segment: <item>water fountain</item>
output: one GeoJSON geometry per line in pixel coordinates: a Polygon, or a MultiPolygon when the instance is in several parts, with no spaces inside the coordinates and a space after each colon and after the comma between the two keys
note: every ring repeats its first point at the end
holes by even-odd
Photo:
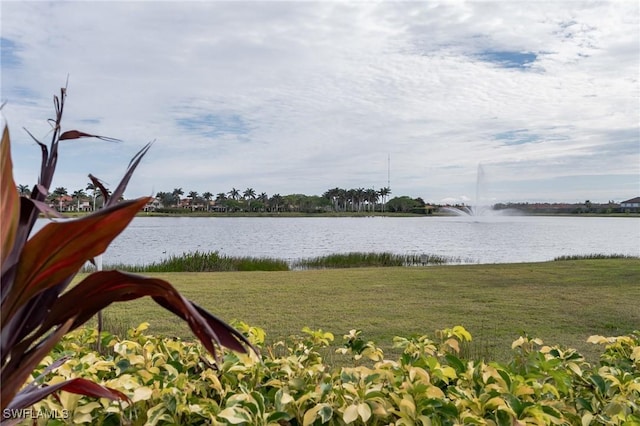
{"type": "Polygon", "coordinates": [[[484,198],[482,193],[485,189],[485,174],[482,164],[478,164],[476,184],[475,202],[472,206],[452,207],[443,207],[439,210],[450,213],[457,216],[478,218],[476,217],[488,217],[501,216],[507,214],[513,214],[513,211],[501,210],[494,210],[492,204],[486,203],[486,198],[484,198]]]}

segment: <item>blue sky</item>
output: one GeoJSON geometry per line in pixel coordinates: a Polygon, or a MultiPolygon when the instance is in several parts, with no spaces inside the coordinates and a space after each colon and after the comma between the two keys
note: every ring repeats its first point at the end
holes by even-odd
{"type": "Polygon", "coordinates": [[[122,139],[121,143],[85,140],[64,143],[55,184],[73,191],[85,187],[89,172],[115,187],[133,154],[150,139],[156,142],[129,185],[127,197],[149,195],[175,188],[214,193],[251,187],[257,192],[321,194],[329,188],[380,188],[387,185],[387,160],[390,156],[392,195],[408,195],[432,202],[473,201],[478,163],[485,169],[486,196],[497,201],[601,202],[625,200],[640,195],[640,10],[637,2],[485,2],[252,2],[234,1],[164,2],[1,2],[1,101],[8,101],[3,111],[12,135],[16,182],[34,184],[39,168],[39,149],[21,128],[47,140],[48,120],[53,114],[52,96],[69,80],[65,127],[122,139]]]}

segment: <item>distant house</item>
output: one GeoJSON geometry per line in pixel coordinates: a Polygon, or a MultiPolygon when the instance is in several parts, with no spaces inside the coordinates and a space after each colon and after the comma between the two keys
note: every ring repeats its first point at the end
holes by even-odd
{"type": "Polygon", "coordinates": [[[61,195],[56,199],[51,201],[49,205],[50,207],[55,209],[60,212],[65,212],[74,210],[73,198],[68,195],[61,195]]]}
{"type": "Polygon", "coordinates": [[[152,212],[157,210],[163,208],[163,205],[160,199],[156,198],[152,198],[145,206],[144,209],[145,212],[152,212]]]}
{"type": "Polygon", "coordinates": [[[90,202],[85,200],[79,200],[81,201],[74,206],[74,207],[77,211],[84,212],[88,212],[92,210],[92,206],[90,202]]]}
{"type": "Polygon", "coordinates": [[[620,204],[621,209],[624,213],[626,211],[632,212],[630,211],[636,212],[640,211],[640,197],[636,197],[625,201],[622,201],[620,204]]]}
{"type": "Polygon", "coordinates": [[[227,209],[226,205],[222,202],[217,202],[213,199],[210,203],[210,207],[209,209],[210,211],[219,212],[225,212],[228,210],[227,209]]]}

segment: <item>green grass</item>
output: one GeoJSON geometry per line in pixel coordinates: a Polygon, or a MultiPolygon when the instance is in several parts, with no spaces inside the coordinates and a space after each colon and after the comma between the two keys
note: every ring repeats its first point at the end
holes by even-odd
{"type": "MultiPolygon", "coordinates": [[[[512,341],[523,333],[542,338],[546,344],[559,344],[576,348],[592,360],[598,350],[585,342],[590,334],[617,335],[640,329],[640,311],[637,304],[640,297],[640,259],[594,259],[557,262],[490,265],[464,265],[409,268],[404,267],[312,270],[279,272],[167,273],[149,274],[168,280],[185,295],[224,320],[240,320],[265,329],[271,342],[299,332],[303,326],[330,331],[336,335],[336,344],[341,345],[341,335],[353,328],[363,329],[364,339],[373,340],[386,351],[390,351],[393,335],[432,334],[434,330],[459,325],[466,327],[475,338],[469,350],[477,355],[501,359],[506,358],[512,341]]],[[[191,333],[183,323],[148,299],[111,305],[106,314],[134,325],[144,321],[150,322],[152,334],[191,338],[191,333]]]]}

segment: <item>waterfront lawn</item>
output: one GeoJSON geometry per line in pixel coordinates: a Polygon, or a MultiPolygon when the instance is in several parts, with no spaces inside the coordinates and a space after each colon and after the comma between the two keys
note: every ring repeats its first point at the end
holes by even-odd
{"type": "MultiPolygon", "coordinates": [[[[303,326],[332,332],[336,335],[335,346],[341,345],[342,335],[354,328],[362,329],[364,338],[375,342],[387,352],[391,350],[392,338],[397,335],[433,334],[434,330],[459,325],[466,327],[475,338],[468,350],[471,355],[501,360],[506,358],[512,341],[524,333],[543,339],[546,344],[574,347],[593,360],[599,348],[585,342],[593,334],[612,336],[640,329],[640,259],[596,259],[537,263],[488,265],[467,265],[269,272],[168,273],[148,274],[168,280],[184,295],[226,321],[238,320],[264,328],[271,342],[299,332],[303,326]]],[[[134,326],[143,321],[149,321],[151,334],[193,339],[186,325],[148,299],[111,305],[105,312],[108,327],[134,326]]]]}

